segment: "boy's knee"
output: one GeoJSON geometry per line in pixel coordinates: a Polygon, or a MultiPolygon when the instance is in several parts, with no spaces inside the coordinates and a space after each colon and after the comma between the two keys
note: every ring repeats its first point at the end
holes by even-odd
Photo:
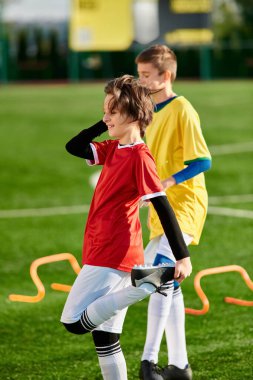
{"type": "Polygon", "coordinates": [[[67,331],[73,334],[81,335],[90,332],[89,330],[85,329],[82,325],[80,321],[76,321],[78,322],[70,323],[66,323],[62,322],[67,331]]]}

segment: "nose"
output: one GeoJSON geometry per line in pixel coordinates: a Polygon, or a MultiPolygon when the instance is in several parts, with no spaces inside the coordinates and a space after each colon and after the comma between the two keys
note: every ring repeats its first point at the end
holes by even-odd
{"type": "Polygon", "coordinates": [[[148,83],[146,78],[141,78],[140,80],[140,84],[143,86],[148,86],[148,83]]]}
{"type": "Polygon", "coordinates": [[[103,117],[103,120],[105,123],[109,121],[109,115],[105,113],[103,117]]]}

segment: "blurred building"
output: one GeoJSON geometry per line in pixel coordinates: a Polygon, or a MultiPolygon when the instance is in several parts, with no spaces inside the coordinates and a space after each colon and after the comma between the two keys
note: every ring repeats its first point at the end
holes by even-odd
{"type": "Polygon", "coordinates": [[[4,36],[8,59],[7,72],[9,80],[41,80],[46,79],[50,80],[57,79],[63,79],[67,78],[68,34],[69,0],[45,0],[41,1],[35,0],[9,0],[4,3],[2,11],[2,18],[4,25],[4,36]]]}
{"type": "MultiPolygon", "coordinates": [[[[107,78],[120,75],[124,73],[135,74],[134,58],[139,51],[151,43],[166,43],[174,49],[178,57],[179,63],[178,77],[199,79],[253,77],[253,37],[245,42],[240,34],[240,27],[243,23],[242,17],[243,13],[234,0],[122,0],[118,2],[110,0],[0,0],[1,11],[0,36],[0,81],[55,80],[78,80],[107,78]],[[128,19],[134,33],[129,46],[115,49],[90,47],[75,49],[69,43],[69,23],[73,13],[73,1],[83,10],[83,26],[79,34],[82,38],[89,39],[93,30],[87,28],[86,22],[92,22],[92,15],[99,7],[111,4],[115,8],[124,2],[131,5],[130,9],[132,20],[128,19]],[[239,27],[235,34],[235,25],[239,27]]],[[[117,13],[113,15],[115,21],[106,26],[106,16],[96,20],[97,26],[105,35],[109,28],[118,22],[119,26],[115,33],[118,37],[124,33],[122,29],[124,18],[117,13]]]]}

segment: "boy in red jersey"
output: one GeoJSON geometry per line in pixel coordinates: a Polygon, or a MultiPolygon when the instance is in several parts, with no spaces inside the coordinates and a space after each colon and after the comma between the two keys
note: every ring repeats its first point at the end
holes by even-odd
{"type": "Polygon", "coordinates": [[[126,364],[119,342],[119,338],[128,306],[137,302],[157,291],[161,292],[163,285],[174,277],[181,281],[191,273],[191,265],[189,254],[174,214],[169,204],[157,174],[154,161],[147,147],[142,140],[147,126],[152,120],[153,106],[148,90],[132,77],[126,75],[109,82],[105,88],[104,115],[103,120],[81,132],[67,143],[66,148],[71,154],[86,159],[89,165],[103,165],[103,169],[94,193],[86,226],[83,247],[83,267],[70,292],[61,317],[61,321],[69,332],[76,334],[92,333],[103,377],[106,380],[127,380],[126,364]],[[139,199],[151,201],[158,214],[177,261],[174,269],[171,265],[145,268],[141,267],[144,261],[141,228],[139,217],[139,199]],[[92,140],[107,130],[110,136],[118,139],[99,142],[92,140]]]}

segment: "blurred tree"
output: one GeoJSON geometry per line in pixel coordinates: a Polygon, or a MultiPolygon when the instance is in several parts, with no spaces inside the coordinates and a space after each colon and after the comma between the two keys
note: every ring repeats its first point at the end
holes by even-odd
{"type": "Polygon", "coordinates": [[[17,41],[17,57],[18,63],[27,59],[27,49],[28,45],[27,36],[27,30],[24,28],[19,31],[17,41]]]}
{"type": "Polygon", "coordinates": [[[216,41],[221,41],[230,42],[233,44],[238,43],[239,45],[242,40],[253,40],[253,0],[213,0],[213,23],[214,37],[216,41]]]}
{"type": "Polygon", "coordinates": [[[35,35],[35,43],[37,48],[37,52],[36,57],[37,61],[39,61],[43,59],[45,54],[44,55],[43,46],[43,42],[44,42],[42,29],[39,27],[35,27],[35,30],[33,31],[35,35]]]}
{"type": "Polygon", "coordinates": [[[50,30],[49,39],[49,57],[51,65],[52,75],[51,73],[52,78],[59,78],[60,64],[59,44],[58,35],[57,30],[53,29],[50,30]]]}
{"type": "Polygon", "coordinates": [[[242,17],[242,24],[240,30],[242,39],[245,40],[253,40],[253,1],[251,0],[237,0],[237,2],[240,8],[240,10],[242,17]]]}

